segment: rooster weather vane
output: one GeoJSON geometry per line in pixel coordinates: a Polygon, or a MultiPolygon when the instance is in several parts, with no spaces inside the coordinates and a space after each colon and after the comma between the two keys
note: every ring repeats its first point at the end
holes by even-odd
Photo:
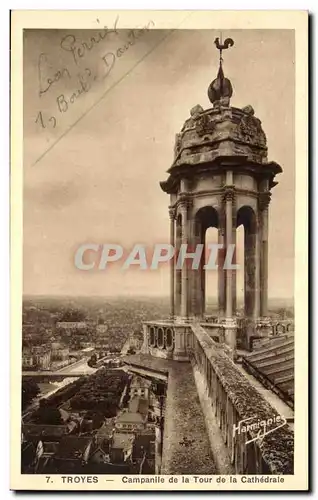
{"type": "Polygon", "coordinates": [[[217,105],[213,103],[218,103],[224,100],[224,104],[228,101],[232,95],[233,91],[232,86],[230,80],[224,77],[223,69],[222,65],[223,61],[222,55],[222,51],[225,50],[234,45],[233,39],[229,38],[225,39],[224,43],[217,37],[214,42],[216,46],[220,53],[219,66],[218,74],[216,79],[211,83],[208,89],[208,96],[211,102],[215,105],[217,105]]]}
{"type": "Polygon", "coordinates": [[[233,39],[229,38],[226,39],[222,45],[222,38],[220,44],[220,39],[217,37],[214,42],[216,46],[216,47],[220,52],[220,62],[224,61],[223,60],[222,55],[222,51],[225,50],[234,45],[234,43],[233,39]]]}

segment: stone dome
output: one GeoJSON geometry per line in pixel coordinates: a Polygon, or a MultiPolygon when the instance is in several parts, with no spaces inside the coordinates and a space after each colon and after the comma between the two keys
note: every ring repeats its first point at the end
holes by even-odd
{"type": "Polygon", "coordinates": [[[208,95],[209,99],[213,104],[217,102],[222,100],[222,98],[226,98],[229,100],[233,94],[233,90],[232,85],[229,79],[224,77],[223,69],[221,64],[218,73],[217,78],[212,81],[208,88],[208,95]]]}

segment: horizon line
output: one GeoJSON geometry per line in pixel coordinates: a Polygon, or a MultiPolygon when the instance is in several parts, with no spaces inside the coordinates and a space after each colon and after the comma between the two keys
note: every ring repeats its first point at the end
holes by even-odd
{"type": "MultiPolygon", "coordinates": [[[[154,294],[148,295],[143,294],[133,295],[129,294],[109,295],[95,295],[93,294],[89,295],[79,294],[75,295],[67,294],[40,294],[42,293],[36,294],[28,293],[22,295],[23,298],[32,297],[54,297],[61,298],[65,297],[72,298],[165,298],[170,299],[169,295],[154,294]]],[[[294,296],[269,296],[268,299],[270,300],[279,299],[283,299],[294,300],[294,296]]],[[[207,298],[218,300],[218,296],[210,296],[207,298]]],[[[244,300],[244,296],[237,296],[237,299],[244,300]]]]}

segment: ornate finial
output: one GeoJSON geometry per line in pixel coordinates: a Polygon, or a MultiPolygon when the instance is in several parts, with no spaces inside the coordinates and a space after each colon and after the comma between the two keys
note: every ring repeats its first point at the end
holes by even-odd
{"type": "Polygon", "coordinates": [[[234,45],[234,41],[230,38],[227,38],[222,44],[222,38],[220,43],[220,37],[217,37],[214,42],[216,46],[220,53],[219,66],[218,74],[216,79],[211,83],[208,89],[208,97],[212,103],[220,103],[225,105],[229,105],[229,100],[233,93],[232,86],[230,80],[224,77],[223,69],[222,65],[223,65],[222,51],[225,50],[234,45]]]}

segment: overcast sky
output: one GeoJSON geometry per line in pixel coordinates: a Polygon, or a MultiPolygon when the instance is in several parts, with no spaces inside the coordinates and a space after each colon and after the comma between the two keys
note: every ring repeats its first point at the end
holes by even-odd
{"type": "MultiPolygon", "coordinates": [[[[211,107],[206,89],[217,73],[218,54],[212,42],[219,33],[213,30],[178,30],[173,32],[157,30],[150,24],[150,30],[135,37],[135,43],[125,51],[124,46],[130,36],[128,30],[110,34],[89,50],[81,42],[88,43],[93,34],[97,40],[97,31],[34,30],[25,32],[24,43],[24,294],[109,295],[169,295],[169,266],[164,266],[157,271],[120,270],[118,265],[104,271],[85,272],[75,268],[74,259],[75,250],[84,242],[105,243],[121,243],[128,252],[136,242],[152,246],[156,242],[169,242],[168,196],[160,190],[159,182],[167,178],[166,170],[172,165],[175,134],[180,130],[192,107],[199,103],[205,109],[211,107]],[[87,92],[78,93],[84,87],[87,92]]],[[[242,30],[223,33],[223,38],[231,36],[236,44],[224,53],[224,72],[231,80],[234,91],[231,103],[235,108],[251,104],[261,121],[268,140],[269,159],[278,162],[283,169],[278,186],[274,188],[270,208],[269,239],[269,297],[293,297],[294,268],[294,31],[242,30]]],[[[209,271],[208,294],[216,297],[216,271],[209,271]]],[[[242,275],[238,276],[238,288],[242,289],[242,275]]],[[[240,260],[242,239],[240,236],[238,252],[240,260]]]]}

